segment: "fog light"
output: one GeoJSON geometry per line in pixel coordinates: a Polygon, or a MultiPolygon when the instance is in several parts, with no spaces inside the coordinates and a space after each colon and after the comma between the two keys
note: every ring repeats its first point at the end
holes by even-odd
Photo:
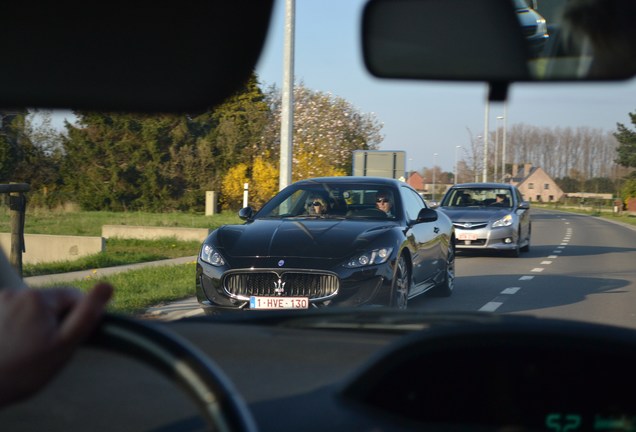
{"type": "Polygon", "coordinates": [[[505,238],[504,241],[504,243],[508,244],[512,243],[512,238],[505,238]]]}

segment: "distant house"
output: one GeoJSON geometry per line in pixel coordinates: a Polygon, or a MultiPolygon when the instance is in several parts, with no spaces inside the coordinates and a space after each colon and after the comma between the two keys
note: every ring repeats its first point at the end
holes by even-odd
{"type": "Polygon", "coordinates": [[[563,197],[564,193],[552,178],[540,167],[533,167],[531,163],[526,163],[521,168],[516,164],[513,165],[512,172],[509,182],[517,187],[526,201],[549,202],[559,201],[563,197]]]}
{"type": "Polygon", "coordinates": [[[440,200],[444,194],[453,184],[448,184],[436,182],[435,187],[430,183],[425,183],[424,179],[420,173],[414,171],[408,174],[408,178],[406,182],[422,195],[426,200],[432,200],[430,199],[440,200]],[[435,193],[433,193],[433,189],[435,189],[435,193]]]}
{"type": "Polygon", "coordinates": [[[408,177],[407,182],[407,183],[416,190],[420,192],[424,192],[426,189],[422,175],[417,172],[418,171],[412,171],[408,177]]]}

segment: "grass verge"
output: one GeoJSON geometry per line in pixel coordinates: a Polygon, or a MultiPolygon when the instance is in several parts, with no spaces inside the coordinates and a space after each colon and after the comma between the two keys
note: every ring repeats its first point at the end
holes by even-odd
{"type": "MultiPolygon", "coordinates": [[[[241,222],[236,212],[224,212],[209,217],[202,214],[176,213],[118,212],[102,211],[98,212],[80,211],[69,212],[44,209],[30,209],[26,211],[25,226],[25,233],[32,234],[71,235],[100,236],[103,225],[121,225],[171,227],[205,228],[214,229],[222,225],[241,222]]],[[[9,210],[4,206],[0,206],[0,232],[11,232],[11,225],[9,210]]]]}
{"type": "Polygon", "coordinates": [[[81,258],[77,260],[38,264],[24,265],[23,272],[24,277],[61,273],[122,265],[143,262],[197,255],[200,245],[197,241],[186,242],[168,238],[169,239],[149,240],[119,239],[108,239],[106,243],[106,252],[81,258]]]}
{"type": "Polygon", "coordinates": [[[114,296],[108,308],[110,312],[129,314],[142,314],[147,308],[163,303],[182,299],[194,295],[195,275],[195,262],[187,264],[147,268],[119,273],[110,276],[97,279],[90,278],[70,283],[47,285],[44,289],[56,286],[73,286],[85,291],[91,288],[97,281],[105,281],[111,283],[115,289],[114,296]]]}
{"type": "Polygon", "coordinates": [[[636,216],[633,216],[626,213],[618,214],[613,213],[611,209],[603,209],[600,211],[595,208],[581,208],[547,205],[537,205],[533,203],[532,206],[543,209],[554,210],[578,214],[582,214],[592,216],[599,217],[632,225],[636,225],[636,216]]]}

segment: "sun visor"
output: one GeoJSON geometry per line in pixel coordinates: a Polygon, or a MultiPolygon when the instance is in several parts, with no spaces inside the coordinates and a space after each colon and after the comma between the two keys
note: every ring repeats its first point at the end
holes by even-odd
{"type": "Polygon", "coordinates": [[[166,112],[202,110],[218,104],[244,84],[254,69],[262,49],[269,25],[273,0],[194,1],[188,0],[169,3],[143,0],[130,2],[40,2],[36,3],[12,2],[5,4],[0,19],[0,40],[3,46],[0,61],[0,105],[4,107],[29,107],[166,112]]]}

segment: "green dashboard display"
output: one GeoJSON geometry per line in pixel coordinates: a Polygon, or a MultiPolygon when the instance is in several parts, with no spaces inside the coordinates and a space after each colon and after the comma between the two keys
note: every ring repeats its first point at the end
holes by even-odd
{"type": "Polygon", "coordinates": [[[611,416],[595,415],[587,424],[584,416],[578,414],[564,413],[551,413],[546,416],[545,423],[547,430],[557,432],[595,431],[604,432],[636,432],[636,417],[628,416],[611,416]]]}

